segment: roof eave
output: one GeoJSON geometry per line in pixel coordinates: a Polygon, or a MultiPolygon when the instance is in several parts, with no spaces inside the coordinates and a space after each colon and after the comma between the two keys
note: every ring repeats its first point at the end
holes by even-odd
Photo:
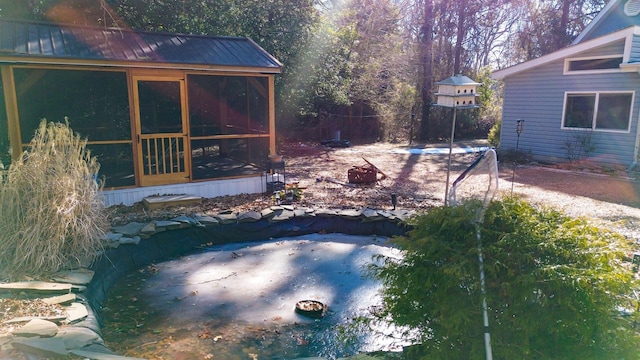
{"type": "Polygon", "coordinates": [[[258,44],[252,39],[250,38],[246,38],[246,39],[261,51],[265,54],[264,55],[271,59],[274,63],[278,64],[279,68],[283,67],[283,64],[277,59],[258,44]]]}
{"type": "Polygon", "coordinates": [[[163,69],[182,70],[205,71],[244,72],[256,73],[279,74],[282,72],[282,66],[274,67],[233,66],[224,65],[206,64],[177,63],[161,62],[127,61],[94,60],[80,59],[25,56],[6,56],[0,55],[0,63],[40,65],[49,65],[47,66],[62,65],[88,67],[130,68],[163,69]]]}
{"type": "Polygon", "coordinates": [[[567,57],[587,50],[592,48],[623,39],[625,39],[633,35],[640,35],[640,27],[636,26],[632,26],[627,28],[610,34],[562,49],[535,59],[531,60],[503,69],[494,71],[491,76],[494,80],[502,80],[511,75],[554,61],[566,58],[567,57]]]}

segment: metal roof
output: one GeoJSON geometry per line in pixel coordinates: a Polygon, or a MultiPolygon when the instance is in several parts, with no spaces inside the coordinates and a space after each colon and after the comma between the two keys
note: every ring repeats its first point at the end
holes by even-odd
{"type": "Polygon", "coordinates": [[[468,77],[460,74],[459,74],[452,76],[439,82],[436,82],[437,85],[443,85],[462,86],[477,85],[481,85],[481,84],[474,81],[468,77]]]}
{"type": "Polygon", "coordinates": [[[228,37],[132,31],[126,29],[90,27],[64,24],[42,23],[0,19],[0,61],[17,58],[21,61],[42,63],[49,59],[59,62],[66,60],[76,63],[84,61],[108,65],[117,62],[124,62],[136,65],[152,66],[159,64],[181,65],[185,67],[229,67],[258,68],[263,71],[279,73],[282,66],[280,62],[250,39],[238,37],[228,37]]]}

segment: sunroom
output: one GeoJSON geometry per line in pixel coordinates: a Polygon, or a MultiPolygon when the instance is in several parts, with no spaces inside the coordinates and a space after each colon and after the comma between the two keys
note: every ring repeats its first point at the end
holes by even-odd
{"type": "Polygon", "coordinates": [[[0,160],[6,166],[26,148],[41,120],[68,121],[72,129],[88,140],[88,147],[101,164],[99,177],[104,180],[105,205],[130,205],[149,195],[161,194],[185,194],[209,197],[264,191],[264,165],[269,155],[275,153],[274,76],[281,72],[281,64],[250,39],[244,38],[141,32],[111,28],[96,28],[57,24],[0,20],[0,67],[2,78],[1,93],[4,98],[0,106],[0,160]]]}

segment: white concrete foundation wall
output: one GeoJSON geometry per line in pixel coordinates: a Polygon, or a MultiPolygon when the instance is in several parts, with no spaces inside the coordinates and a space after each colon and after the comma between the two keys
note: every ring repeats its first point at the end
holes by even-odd
{"type": "Polygon", "coordinates": [[[130,206],[137,202],[141,201],[146,197],[156,195],[175,195],[180,194],[197,196],[201,196],[207,198],[229,195],[261,193],[265,191],[265,180],[264,176],[258,176],[254,177],[238,178],[192,183],[154,186],[135,188],[111,190],[103,191],[104,202],[106,207],[117,205],[121,205],[130,206]]]}

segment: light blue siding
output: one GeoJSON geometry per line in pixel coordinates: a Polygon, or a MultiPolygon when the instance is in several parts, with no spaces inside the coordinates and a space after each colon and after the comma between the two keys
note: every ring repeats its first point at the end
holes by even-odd
{"type": "Polygon", "coordinates": [[[520,137],[518,149],[532,153],[534,157],[543,160],[556,161],[569,160],[565,144],[577,134],[591,134],[595,149],[591,154],[592,159],[599,162],[626,165],[631,165],[634,161],[634,157],[640,106],[640,75],[636,73],[612,73],[573,75],[563,75],[564,60],[560,60],[521,72],[505,78],[502,127],[500,148],[504,150],[515,149],[517,140],[516,127],[516,119],[525,119],[525,128],[520,137]],[[595,131],[581,131],[562,129],[562,118],[565,92],[579,92],[582,91],[634,91],[634,96],[630,132],[618,133],[595,131]]]}
{"type": "Polygon", "coordinates": [[[640,62],[640,36],[636,35],[633,35],[633,39],[631,48],[630,55],[629,63],[640,62]]]}
{"type": "Polygon", "coordinates": [[[625,41],[624,39],[608,44],[604,46],[582,52],[572,56],[569,58],[589,57],[596,56],[619,55],[623,55],[624,51],[625,41]]]}

